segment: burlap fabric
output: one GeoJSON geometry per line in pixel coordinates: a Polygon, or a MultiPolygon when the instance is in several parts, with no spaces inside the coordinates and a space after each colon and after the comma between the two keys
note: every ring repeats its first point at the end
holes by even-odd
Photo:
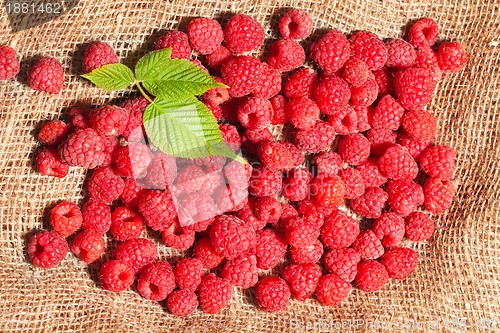
{"type": "MultiPolygon", "coordinates": [[[[308,328],[325,331],[396,331],[398,327],[413,331],[452,331],[452,327],[470,331],[483,331],[493,323],[500,330],[500,248],[499,212],[500,198],[500,114],[498,110],[500,81],[497,77],[500,73],[500,5],[497,1],[467,2],[443,0],[409,1],[405,3],[391,0],[347,1],[186,1],[108,1],[82,1],[66,15],[41,26],[13,34],[10,30],[5,9],[0,7],[0,43],[13,46],[23,58],[21,74],[14,82],[0,82],[0,331],[5,332],[257,332],[303,331],[308,328]],[[170,316],[163,305],[145,300],[132,290],[117,294],[105,291],[96,284],[96,267],[88,267],[69,254],[61,266],[47,270],[36,269],[26,259],[26,240],[33,230],[47,227],[46,208],[63,199],[81,201],[85,172],[75,167],[63,180],[41,176],[32,166],[38,146],[35,136],[42,121],[64,117],[68,107],[76,103],[101,104],[122,97],[124,93],[108,93],[92,86],[78,76],[84,44],[97,39],[109,42],[126,64],[131,64],[147,49],[160,30],[185,27],[189,18],[199,16],[225,17],[235,12],[251,14],[264,24],[270,37],[276,37],[276,18],[290,7],[304,8],[312,15],[317,32],[336,27],[345,32],[363,29],[374,31],[383,38],[401,36],[410,21],[425,16],[433,17],[440,24],[440,40],[461,40],[471,56],[466,69],[457,75],[446,75],[439,84],[429,109],[439,118],[438,142],[452,145],[459,152],[455,183],[458,190],[454,204],[448,212],[436,218],[437,229],[433,238],[426,242],[413,245],[420,255],[420,264],[412,276],[402,282],[391,281],[382,291],[369,294],[355,290],[339,307],[325,308],[312,298],[306,302],[293,301],[287,311],[270,315],[256,308],[251,293],[236,291],[228,308],[214,316],[198,311],[187,320],[170,316]],[[29,64],[42,55],[56,56],[63,64],[65,72],[65,89],[58,95],[34,92],[25,84],[29,64]],[[386,327],[376,329],[377,323],[386,327]]],[[[160,246],[161,257],[173,260],[179,255],[160,246]]]]}

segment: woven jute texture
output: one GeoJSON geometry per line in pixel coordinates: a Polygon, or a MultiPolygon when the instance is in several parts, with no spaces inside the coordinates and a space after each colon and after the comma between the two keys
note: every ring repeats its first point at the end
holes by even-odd
{"type": "MultiPolygon", "coordinates": [[[[216,1],[120,1],[82,1],[67,14],[43,25],[16,33],[11,33],[5,8],[0,5],[0,43],[14,47],[22,58],[22,71],[15,81],[0,82],[0,328],[4,332],[277,332],[313,330],[319,331],[396,331],[400,328],[412,331],[485,331],[493,324],[500,330],[500,212],[500,114],[498,110],[500,91],[500,4],[495,0],[476,1],[434,0],[401,2],[393,0],[299,1],[263,1],[241,0],[232,2],[216,1]],[[39,147],[35,136],[42,123],[52,119],[64,118],[69,107],[76,104],[100,105],[122,98],[131,92],[107,93],[79,77],[81,58],[86,44],[94,40],[106,41],[114,47],[125,64],[133,64],[140,55],[149,50],[155,37],[165,29],[184,28],[190,18],[200,16],[218,17],[223,21],[233,13],[247,13],[258,19],[266,28],[269,38],[277,38],[276,19],[290,7],[304,8],[313,16],[316,36],[333,27],[346,32],[367,29],[385,38],[403,36],[410,22],[421,17],[432,17],[440,24],[440,40],[459,40],[465,45],[470,57],[466,68],[457,75],[445,75],[439,84],[429,108],[438,119],[437,142],[452,145],[458,151],[458,165],[455,176],[457,194],[453,205],[447,213],[435,217],[437,228],[434,236],[428,241],[412,245],[419,253],[420,261],[416,271],[405,281],[392,281],[380,291],[368,294],[355,289],[339,307],[322,307],[314,298],[304,302],[292,301],[287,311],[271,315],[257,309],[251,293],[236,290],[228,307],[218,315],[208,315],[198,310],[187,320],[168,315],[164,305],[145,300],[132,290],[116,294],[105,291],[96,284],[96,266],[88,267],[71,254],[56,268],[44,270],[34,268],[26,258],[26,239],[36,230],[47,227],[47,209],[64,198],[81,203],[85,171],[75,167],[64,180],[41,176],[34,168],[34,157],[39,147]],[[35,92],[26,85],[27,69],[41,55],[57,57],[63,64],[65,73],[65,89],[58,95],[35,92]]],[[[161,258],[173,261],[180,255],[160,247],[161,258]]]]}

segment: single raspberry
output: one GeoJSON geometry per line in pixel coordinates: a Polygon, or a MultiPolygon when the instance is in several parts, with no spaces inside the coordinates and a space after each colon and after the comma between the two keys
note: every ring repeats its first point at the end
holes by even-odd
{"type": "Polygon", "coordinates": [[[272,107],[269,101],[265,99],[257,97],[252,97],[243,103],[238,109],[238,118],[242,125],[246,128],[251,130],[255,130],[262,129],[266,127],[270,124],[272,115],[272,107]]]}
{"type": "Polygon", "coordinates": [[[100,134],[106,136],[117,136],[122,134],[125,129],[127,125],[129,116],[127,110],[123,108],[113,105],[107,105],[92,110],[89,115],[90,123],[93,128],[100,134]]]}
{"type": "Polygon", "coordinates": [[[138,238],[134,239],[127,240],[119,244],[114,250],[113,255],[116,259],[126,263],[137,273],[141,273],[142,269],[156,260],[158,256],[158,251],[156,245],[150,240],[143,238],[138,238]]]}
{"type": "Polygon", "coordinates": [[[133,208],[137,207],[140,199],[144,193],[148,190],[138,185],[133,177],[129,177],[124,180],[124,187],[122,192],[120,196],[120,200],[126,205],[133,208]]]}
{"type": "Polygon", "coordinates": [[[8,80],[12,79],[19,73],[20,69],[20,64],[16,57],[16,51],[12,48],[8,46],[4,45],[0,47],[0,80],[8,80]]]}
{"type": "Polygon", "coordinates": [[[371,145],[370,149],[371,155],[375,157],[379,157],[383,155],[387,149],[395,145],[398,137],[398,132],[394,132],[390,130],[382,128],[376,129],[372,128],[365,134],[371,145]]]}
{"type": "Polygon", "coordinates": [[[276,95],[281,91],[282,84],[282,80],[281,75],[279,71],[273,68],[266,63],[262,63],[261,68],[261,74],[252,93],[253,96],[267,99],[271,98],[276,95]]]}
{"type": "Polygon", "coordinates": [[[346,107],[351,96],[351,92],[347,83],[342,79],[334,75],[330,75],[322,78],[314,93],[314,99],[322,112],[328,115],[332,115],[346,107]]]}
{"type": "Polygon", "coordinates": [[[187,34],[183,32],[176,30],[171,30],[160,36],[155,42],[153,46],[154,50],[159,50],[168,48],[172,48],[171,58],[180,58],[189,59],[191,51],[187,34]]]}
{"type": "Polygon", "coordinates": [[[68,174],[69,170],[69,165],[62,161],[57,152],[57,148],[49,146],[44,148],[38,153],[36,161],[38,171],[42,174],[55,177],[62,178],[68,174]]]}
{"type": "Polygon", "coordinates": [[[335,175],[329,176],[317,175],[319,176],[315,177],[311,183],[311,192],[314,197],[315,203],[319,206],[327,208],[336,208],[343,203],[343,199],[345,195],[345,186],[341,178],[335,175]]]}
{"type": "Polygon", "coordinates": [[[257,263],[257,267],[261,269],[267,270],[272,268],[278,264],[284,257],[287,247],[287,243],[284,235],[281,233],[273,229],[265,229],[257,233],[256,253],[257,263]]]}
{"type": "Polygon", "coordinates": [[[195,239],[195,232],[193,229],[181,227],[179,223],[176,220],[170,227],[166,229],[161,232],[162,239],[166,246],[174,248],[178,250],[183,251],[187,250],[193,246],[195,239]]]}
{"type": "Polygon", "coordinates": [[[319,82],[319,77],[316,71],[309,68],[301,68],[296,72],[289,77],[285,83],[283,91],[284,94],[287,98],[292,99],[304,97],[312,98],[315,90],[319,82]]]}
{"type": "Polygon", "coordinates": [[[422,241],[427,239],[431,237],[434,232],[435,228],[434,223],[429,216],[422,212],[412,212],[406,217],[405,222],[405,236],[409,239],[416,242],[422,241]]]}
{"type": "Polygon", "coordinates": [[[175,281],[178,287],[181,289],[192,291],[196,291],[200,283],[201,283],[204,272],[203,271],[203,264],[199,259],[195,258],[183,258],[178,262],[174,268],[175,281]]]}
{"type": "Polygon", "coordinates": [[[304,301],[308,298],[311,297],[315,290],[320,278],[322,274],[321,268],[316,264],[308,263],[306,264],[293,264],[285,267],[281,274],[283,279],[287,281],[291,291],[295,298],[300,301],[304,301]]]}
{"type": "Polygon", "coordinates": [[[352,244],[352,248],[357,251],[360,255],[362,260],[366,260],[375,259],[379,258],[384,252],[384,248],[381,242],[377,237],[372,230],[366,230],[361,232],[356,239],[352,244]]]}
{"type": "Polygon", "coordinates": [[[288,221],[284,228],[285,236],[288,243],[293,246],[303,246],[312,245],[317,239],[320,235],[320,229],[318,225],[309,219],[301,218],[296,218],[288,221]]]}
{"type": "Polygon", "coordinates": [[[255,208],[255,214],[258,219],[271,223],[276,223],[279,221],[282,211],[281,203],[277,199],[273,197],[261,197],[256,200],[254,210],[255,208]]]}
{"type": "Polygon", "coordinates": [[[272,107],[272,111],[271,124],[275,125],[284,124],[288,123],[287,113],[286,112],[286,106],[287,102],[286,98],[281,95],[278,95],[273,97],[269,100],[270,102],[272,107]]]}
{"type": "Polygon", "coordinates": [[[105,248],[105,244],[103,236],[99,233],[92,230],[83,230],[74,237],[70,247],[72,252],[79,258],[88,264],[89,264],[99,259],[104,252],[105,248]]]}
{"type": "Polygon", "coordinates": [[[58,234],[63,237],[66,237],[72,234],[80,228],[82,224],[83,220],[82,214],[79,207],[75,203],[66,201],[62,201],[51,209],[50,212],[49,223],[54,232],[58,234]]]}
{"type": "Polygon", "coordinates": [[[321,69],[330,74],[334,73],[341,69],[349,58],[351,53],[349,41],[347,39],[340,31],[335,30],[331,30],[310,47],[310,54],[311,58],[321,69]]]}
{"type": "Polygon", "coordinates": [[[393,81],[393,73],[386,67],[381,68],[383,69],[376,70],[372,72],[374,78],[377,83],[379,96],[383,96],[387,94],[392,94],[394,90],[393,81]]]}
{"type": "Polygon", "coordinates": [[[131,208],[123,206],[119,206],[112,212],[111,217],[111,225],[110,230],[113,238],[119,241],[123,241],[131,239],[138,238],[141,234],[144,228],[144,220],[137,211],[131,208]]]}
{"type": "Polygon", "coordinates": [[[293,143],[301,150],[306,153],[318,153],[322,151],[327,150],[332,144],[335,138],[335,132],[332,126],[326,122],[318,120],[315,125],[310,128],[306,130],[296,129],[293,134],[293,143]]]}
{"type": "Polygon", "coordinates": [[[448,42],[440,45],[438,50],[437,55],[439,66],[443,71],[447,71],[455,73],[459,72],[461,69],[465,67],[467,60],[467,53],[463,46],[458,42],[448,42]]]}
{"type": "Polygon", "coordinates": [[[70,109],[68,114],[69,118],[68,123],[69,124],[78,129],[82,129],[85,128],[90,127],[88,116],[91,110],[89,107],[83,106],[75,106],[70,109]]]}
{"type": "Polygon", "coordinates": [[[228,144],[229,148],[233,150],[233,151],[237,150],[241,147],[242,143],[242,140],[240,136],[236,127],[232,125],[228,124],[220,124],[219,127],[223,140],[228,144]]]}
{"type": "Polygon", "coordinates": [[[88,190],[91,198],[102,202],[109,203],[119,198],[123,190],[124,186],[124,182],[120,176],[116,175],[111,167],[99,167],[94,170],[88,182],[88,190]]]}
{"type": "Polygon", "coordinates": [[[275,42],[271,45],[270,53],[267,57],[267,63],[272,67],[278,70],[283,72],[290,71],[299,67],[304,63],[305,59],[305,52],[301,45],[293,40],[287,39],[282,39],[275,42]]]}
{"type": "Polygon", "coordinates": [[[382,68],[386,62],[388,57],[388,52],[386,47],[384,43],[374,33],[366,31],[359,31],[352,35],[349,40],[351,47],[352,52],[354,57],[358,58],[364,61],[370,70],[377,70],[382,68]]]}
{"type": "Polygon", "coordinates": [[[193,252],[193,256],[201,261],[204,268],[211,269],[216,267],[220,265],[225,258],[217,252],[215,250],[209,238],[200,238],[195,242],[193,252]]]}
{"type": "Polygon", "coordinates": [[[387,182],[387,177],[382,174],[378,168],[377,159],[369,158],[367,161],[361,164],[356,168],[360,173],[364,181],[365,187],[379,187],[383,185],[383,184],[387,182]]]}
{"type": "Polygon", "coordinates": [[[198,301],[197,296],[194,292],[183,289],[179,289],[181,290],[176,290],[170,293],[167,299],[166,306],[169,311],[173,314],[180,317],[188,317],[198,306],[198,301]]]}
{"type": "Polygon", "coordinates": [[[357,271],[357,264],[361,261],[361,257],[359,253],[355,250],[351,248],[344,248],[340,249],[332,249],[324,255],[324,265],[327,270],[331,273],[338,275],[342,279],[347,282],[353,281],[356,275],[357,271]]]}
{"type": "Polygon", "coordinates": [[[255,196],[260,197],[270,196],[271,197],[275,196],[279,194],[282,188],[282,177],[281,172],[272,170],[262,165],[259,165],[253,168],[250,180],[248,189],[249,193],[255,196]]]}
{"type": "Polygon", "coordinates": [[[355,110],[351,106],[347,105],[343,109],[338,111],[333,114],[328,116],[328,120],[329,124],[333,127],[336,133],[342,135],[346,135],[354,133],[358,131],[358,125],[357,114],[355,110]]]}
{"type": "Polygon", "coordinates": [[[163,192],[158,190],[148,190],[141,198],[138,204],[138,208],[145,220],[146,224],[154,230],[161,231],[166,229],[173,224],[176,217],[176,209],[171,194],[167,191],[163,192]]]}
{"type": "Polygon", "coordinates": [[[432,213],[438,214],[442,213],[448,209],[451,205],[455,190],[453,183],[450,181],[445,181],[435,178],[429,177],[425,182],[423,187],[424,195],[424,204],[426,209],[432,213]]]}
{"type": "Polygon", "coordinates": [[[149,148],[146,144],[140,143],[130,143],[129,145],[121,147],[118,149],[115,155],[116,161],[116,167],[115,172],[121,176],[126,177],[134,176],[137,179],[143,178],[146,175],[148,166],[152,158],[151,152],[149,148]]]}
{"type": "Polygon", "coordinates": [[[406,278],[416,267],[418,262],[418,254],[413,250],[409,248],[393,248],[384,253],[381,259],[381,263],[383,264],[386,269],[388,273],[390,278],[402,280],[406,278]]]}
{"type": "Polygon", "coordinates": [[[300,151],[296,147],[292,145],[293,149],[297,151],[293,152],[291,151],[288,146],[283,143],[274,141],[269,141],[261,144],[257,151],[260,158],[264,166],[268,168],[273,171],[277,171],[279,170],[284,171],[289,170],[297,165],[295,158],[294,158],[296,153],[300,154],[300,151]]]}
{"type": "Polygon", "coordinates": [[[358,222],[341,211],[336,211],[325,219],[324,223],[321,229],[321,240],[323,244],[331,249],[337,249],[350,246],[357,237],[360,231],[358,222]]]}
{"type": "Polygon", "coordinates": [[[299,246],[291,246],[290,251],[291,259],[294,264],[315,263],[319,261],[323,254],[324,248],[323,250],[323,245],[319,239],[316,239],[313,243],[309,245],[299,246]]]}
{"type": "Polygon", "coordinates": [[[433,76],[432,72],[424,68],[410,68],[396,73],[394,79],[394,85],[396,96],[398,97],[399,101],[404,108],[411,111],[422,109],[431,99],[436,85],[436,81],[433,76]]]}
{"type": "Polygon", "coordinates": [[[388,194],[382,189],[378,187],[367,187],[363,195],[357,198],[350,201],[350,207],[357,213],[365,217],[370,218],[376,218],[380,217],[383,209],[388,199],[388,194]]]}
{"type": "Polygon", "coordinates": [[[282,142],[282,143],[288,150],[291,154],[292,155],[293,167],[297,167],[304,163],[305,162],[305,158],[303,154],[300,149],[297,148],[293,143],[286,141],[282,142]]]}
{"type": "Polygon", "coordinates": [[[92,169],[100,165],[103,160],[103,142],[101,136],[94,130],[90,128],[79,129],[68,135],[66,139],[59,145],[58,150],[61,159],[70,166],[80,166],[88,169],[92,169]]]}
{"type": "Polygon", "coordinates": [[[318,228],[322,227],[324,223],[325,216],[330,216],[336,209],[327,208],[323,206],[318,206],[314,201],[309,199],[306,199],[299,202],[297,209],[303,219],[307,220],[318,228]]]}
{"type": "Polygon", "coordinates": [[[108,204],[95,200],[90,199],[83,205],[81,210],[83,219],[82,227],[86,230],[93,230],[101,234],[105,233],[110,229],[111,223],[111,210],[108,204]]]}
{"type": "Polygon", "coordinates": [[[282,36],[284,39],[301,40],[306,38],[310,35],[312,28],[312,20],[309,14],[303,10],[297,9],[293,9],[282,16],[279,22],[279,29],[282,36]]]}
{"type": "Polygon", "coordinates": [[[358,272],[356,276],[355,281],[358,287],[362,290],[366,292],[371,292],[376,291],[382,288],[388,280],[389,276],[387,271],[385,267],[379,262],[374,260],[369,260],[358,263],[358,272]]]}
{"type": "Polygon", "coordinates": [[[234,216],[228,215],[217,216],[210,229],[210,238],[215,250],[229,260],[233,259],[238,256],[254,249],[256,244],[256,236],[255,232],[251,226],[246,224],[240,219],[234,216]]]}
{"type": "Polygon", "coordinates": [[[62,121],[56,120],[47,123],[43,126],[38,134],[39,141],[45,144],[52,145],[56,145],[60,143],[66,136],[68,132],[69,128],[68,124],[62,121]]]}
{"type": "Polygon", "coordinates": [[[375,80],[370,78],[365,81],[361,86],[357,87],[351,87],[351,105],[358,106],[368,106],[374,103],[377,98],[378,94],[378,88],[377,84],[375,80]]]}
{"type": "Polygon", "coordinates": [[[131,267],[126,263],[122,261],[118,260],[111,260],[104,263],[101,267],[98,275],[99,281],[103,288],[110,291],[119,292],[125,290],[133,284],[135,277],[135,273],[131,267]]]}
{"type": "Polygon", "coordinates": [[[367,65],[363,60],[353,57],[352,57],[345,63],[342,74],[343,79],[354,87],[360,87],[366,82],[370,75],[370,71],[367,65]]]}
{"type": "Polygon", "coordinates": [[[255,212],[255,206],[256,198],[250,197],[246,203],[241,209],[237,211],[237,217],[244,221],[245,223],[250,225],[254,230],[261,230],[267,224],[267,220],[262,220],[256,217],[255,212]]]}
{"type": "Polygon", "coordinates": [[[175,181],[175,186],[177,190],[187,193],[191,193],[199,191],[202,187],[205,180],[206,175],[202,167],[193,164],[189,164],[179,168],[177,177],[175,181]]]}
{"type": "Polygon", "coordinates": [[[354,199],[364,194],[365,190],[364,180],[360,172],[356,169],[351,168],[347,168],[341,171],[340,171],[339,175],[345,186],[345,198],[350,199],[354,199]]]}
{"type": "Polygon", "coordinates": [[[193,49],[200,53],[205,55],[210,54],[214,51],[220,46],[223,39],[224,35],[222,28],[217,20],[206,18],[195,18],[189,22],[187,29],[187,33],[189,41],[193,49]]]}
{"type": "Polygon", "coordinates": [[[63,69],[61,63],[57,59],[49,57],[44,57],[34,64],[31,68],[29,72],[28,79],[28,83],[30,86],[32,88],[39,91],[45,91],[54,94],[58,94],[62,90],[64,83],[64,76],[63,69]]]}
{"type": "Polygon", "coordinates": [[[345,281],[336,274],[326,274],[321,277],[316,288],[316,294],[317,298],[323,305],[328,306],[334,306],[339,304],[343,300],[348,297],[351,290],[351,284],[345,281]]]}
{"type": "Polygon", "coordinates": [[[410,29],[408,33],[408,41],[415,47],[419,49],[431,47],[435,43],[438,36],[438,25],[433,19],[429,18],[423,18],[413,24],[410,29]]]}
{"type": "Polygon", "coordinates": [[[154,189],[165,189],[173,184],[177,176],[177,169],[176,158],[173,156],[165,154],[160,151],[156,152],[148,166],[146,175],[145,180],[149,188],[154,189]]]}
{"type": "Polygon", "coordinates": [[[249,186],[249,180],[252,173],[252,167],[248,164],[243,164],[237,161],[232,161],[226,165],[223,170],[224,175],[226,179],[226,183],[233,187],[243,189],[249,186]]]}
{"type": "Polygon", "coordinates": [[[288,305],[291,294],[290,289],[286,281],[276,276],[271,276],[262,278],[257,285],[255,290],[255,294],[257,305],[262,309],[268,312],[277,312],[285,309],[288,305]]]}
{"type": "Polygon", "coordinates": [[[228,21],[224,29],[224,39],[228,48],[235,53],[242,53],[254,50],[260,47],[264,41],[265,33],[261,24],[251,17],[243,14],[236,14],[228,21]]]}
{"type": "Polygon", "coordinates": [[[299,214],[297,210],[290,204],[286,203],[282,203],[282,212],[279,223],[275,225],[276,230],[280,231],[281,233],[283,230],[283,228],[291,219],[299,217],[299,214]]]}
{"type": "Polygon", "coordinates": [[[385,175],[390,179],[411,180],[417,176],[419,169],[417,164],[409,153],[406,149],[399,145],[394,145],[386,150],[384,154],[378,159],[378,166],[381,173],[385,175]]]}
{"type": "Polygon", "coordinates": [[[388,212],[383,214],[378,218],[374,222],[372,226],[372,230],[376,237],[381,240],[382,245],[387,248],[393,247],[399,244],[399,242],[403,239],[405,232],[405,228],[404,219],[400,216],[392,212],[388,212]]]}
{"type": "Polygon", "coordinates": [[[356,115],[356,128],[357,132],[363,132],[368,130],[371,128],[370,121],[374,108],[373,106],[360,106],[352,104],[351,106],[354,111],[355,111],[356,115]]]}
{"type": "Polygon", "coordinates": [[[210,68],[211,69],[216,72],[219,73],[224,63],[226,63],[232,56],[232,52],[224,46],[222,45],[221,45],[215,49],[212,53],[207,55],[206,58],[207,63],[210,68]]]}
{"type": "MultiPolygon", "coordinates": [[[[179,225],[187,230],[201,231],[206,229],[206,228],[211,222],[205,220],[211,220],[217,213],[217,207],[213,199],[209,194],[202,192],[195,193],[184,194],[177,198],[176,205],[179,225]]],[[[186,244],[181,245],[182,241],[178,245],[182,247],[188,244],[187,240],[191,239],[191,236],[187,235],[186,244]]],[[[181,241],[181,239],[174,241],[177,242],[181,241]]]]}
{"type": "Polygon", "coordinates": [[[237,257],[231,260],[226,261],[222,269],[221,274],[222,277],[234,285],[239,286],[245,289],[249,288],[255,285],[258,281],[257,266],[256,264],[257,260],[255,255],[244,254],[237,257]]]}
{"type": "Polygon", "coordinates": [[[54,232],[42,230],[31,237],[28,243],[27,251],[31,262],[35,266],[43,268],[50,268],[56,266],[65,258],[69,248],[66,240],[54,232]]]}
{"type": "Polygon", "coordinates": [[[355,133],[343,137],[340,141],[338,147],[338,154],[342,157],[343,161],[351,165],[359,165],[365,162],[368,158],[370,154],[370,143],[366,137],[359,133],[355,133]]]}
{"type": "Polygon", "coordinates": [[[114,163],[116,155],[117,152],[120,147],[120,145],[117,138],[112,136],[102,136],[103,148],[102,154],[103,156],[102,166],[108,166],[114,163]]]}
{"type": "Polygon", "coordinates": [[[337,175],[343,166],[343,162],[341,158],[337,153],[333,152],[324,152],[314,157],[314,162],[316,165],[318,175],[323,175],[328,176],[337,175]]]}
{"type": "Polygon", "coordinates": [[[299,168],[297,169],[292,169],[283,180],[283,188],[282,193],[284,197],[292,201],[298,201],[306,199],[310,194],[309,186],[312,180],[312,176],[310,172],[305,168],[299,168]]]}
{"type": "Polygon", "coordinates": [[[373,112],[371,119],[371,124],[372,128],[378,129],[380,128],[392,130],[394,131],[399,129],[405,111],[398,101],[390,95],[384,95],[379,101],[373,112]]]}
{"type": "Polygon", "coordinates": [[[140,295],[147,299],[155,301],[162,301],[175,289],[175,279],[173,270],[170,264],[165,261],[159,261],[146,266],[140,275],[137,282],[137,289],[140,295]]]}
{"type": "Polygon", "coordinates": [[[393,68],[398,70],[405,69],[411,67],[415,63],[416,57],[416,52],[411,44],[401,39],[391,39],[385,42],[388,53],[388,57],[385,65],[390,68],[393,68]]]}
{"type": "Polygon", "coordinates": [[[407,134],[403,132],[398,135],[397,142],[399,144],[408,150],[408,151],[413,158],[418,164],[420,161],[421,153],[429,147],[430,143],[428,142],[423,142],[417,141],[413,139],[407,134]]]}
{"type": "Polygon", "coordinates": [[[82,71],[85,73],[89,73],[96,69],[101,67],[105,65],[117,63],[119,62],[118,58],[115,52],[111,46],[107,43],[103,42],[95,42],[91,44],[86,49],[82,64],[82,71]]]}
{"type": "Polygon", "coordinates": [[[225,279],[218,277],[215,274],[211,273],[205,276],[200,284],[198,293],[200,306],[203,311],[207,313],[214,314],[220,312],[228,303],[231,298],[232,292],[232,286],[230,282],[225,279]]]}
{"type": "Polygon", "coordinates": [[[424,204],[424,196],[422,188],[419,184],[409,180],[393,180],[388,182],[386,188],[388,195],[388,202],[393,211],[402,216],[405,216],[412,212],[420,205],[424,204]]]}
{"type": "Polygon", "coordinates": [[[290,121],[296,128],[303,129],[308,129],[312,127],[316,122],[319,118],[320,110],[316,103],[312,100],[307,97],[300,97],[302,98],[292,99],[288,101],[286,108],[287,116],[290,121]]]}
{"type": "Polygon", "coordinates": [[[424,110],[414,111],[406,113],[402,121],[402,126],[405,132],[411,138],[417,141],[427,143],[431,142],[436,132],[437,122],[436,118],[429,112],[424,110]]]}
{"type": "Polygon", "coordinates": [[[448,180],[452,178],[454,173],[455,165],[456,153],[454,149],[450,147],[442,145],[436,145],[428,148],[422,152],[420,159],[420,166],[425,173],[432,177],[437,178],[443,180],[448,180]]]}
{"type": "Polygon", "coordinates": [[[128,111],[128,121],[126,126],[122,133],[123,136],[129,141],[136,141],[136,136],[145,136],[143,132],[145,131],[143,127],[143,115],[145,110],[149,103],[143,96],[138,98],[130,99],[121,104],[120,107],[128,111]]]}

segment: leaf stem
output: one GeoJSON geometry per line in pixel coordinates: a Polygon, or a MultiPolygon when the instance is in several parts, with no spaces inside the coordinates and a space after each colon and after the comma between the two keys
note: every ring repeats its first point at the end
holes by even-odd
{"type": "Polygon", "coordinates": [[[148,95],[144,89],[142,87],[139,80],[138,82],[137,79],[134,83],[143,96],[148,102],[153,103],[153,101],[148,95]]]}

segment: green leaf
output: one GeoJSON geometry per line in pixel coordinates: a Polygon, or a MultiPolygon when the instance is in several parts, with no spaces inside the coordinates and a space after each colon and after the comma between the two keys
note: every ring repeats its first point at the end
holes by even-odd
{"type": "Polygon", "coordinates": [[[122,64],[117,63],[115,64],[108,64],[96,69],[91,72],[87,74],[82,75],[82,77],[86,78],[99,87],[110,91],[123,89],[127,87],[134,82],[134,75],[131,69],[126,66],[122,64]]]}

